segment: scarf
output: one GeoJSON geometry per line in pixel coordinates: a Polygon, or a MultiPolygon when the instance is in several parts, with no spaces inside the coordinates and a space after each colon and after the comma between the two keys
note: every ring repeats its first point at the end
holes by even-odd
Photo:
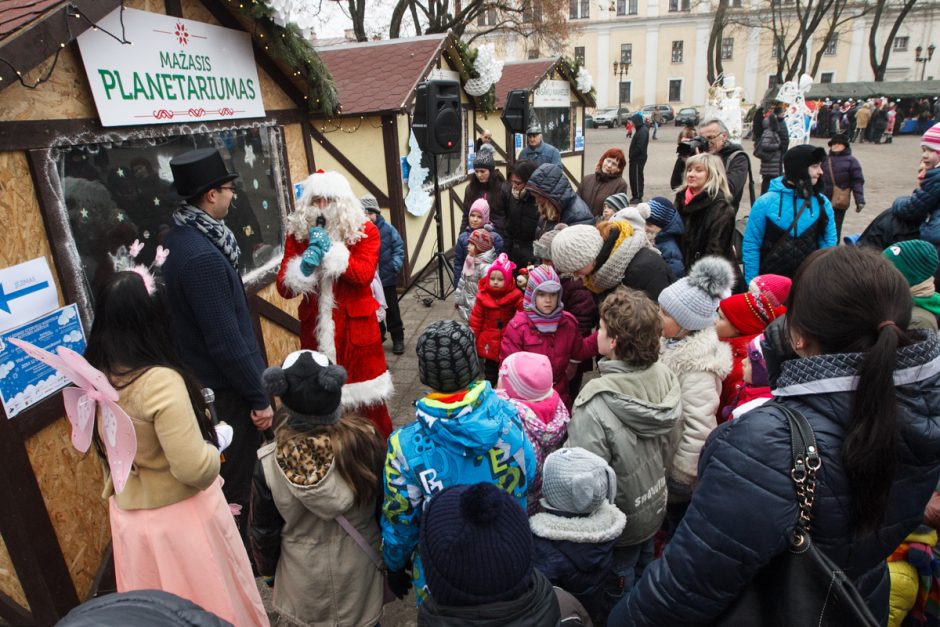
{"type": "Polygon", "coordinates": [[[940,295],[935,290],[934,277],[932,276],[921,283],[911,286],[911,291],[913,298],[914,306],[922,308],[936,315],[940,315],[940,295]]]}
{"type": "Polygon", "coordinates": [[[697,194],[692,189],[687,187],[685,191],[684,198],[684,206],[688,206],[692,201],[697,194]]]}
{"type": "Polygon", "coordinates": [[[601,294],[613,288],[622,282],[627,268],[638,251],[645,247],[647,242],[645,232],[635,232],[631,234],[631,230],[619,226],[619,234],[613,244],[613,248],[606,261],[590,275],[584,278],[583,283],[593,294],[601,294]]]}
{"type": "Polygon", "coordinates": [[[173,220],[176,225],[191,227],[202,233],[230,262],[233,268],[237,271],[241,251],[231,230],[220,220],[216,220],[200,209],[188,204],[183,204],[173,213],[173,220]]]}
{"type": "Polygon", "coordinates": [[[529,271],[529,280],[523,298],[523,309],[532,323],[540,333],[555,333],[563,313],[562,290],[560,281],[554,269],[548,266],[539,266],[529,271]],[[546,290],[546,288],[552,288],[559,296],[557,304],[554,310],[548,314],[541,313],[536,307],[535,303],[538,292],[546,290]]]}

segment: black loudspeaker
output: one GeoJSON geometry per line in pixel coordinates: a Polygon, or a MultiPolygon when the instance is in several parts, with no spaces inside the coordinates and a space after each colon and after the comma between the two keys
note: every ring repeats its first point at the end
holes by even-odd
{"type": "Polygon", "coordinates": [[[418,144],[422,151],[437,155],[457,152],[461,149],[462,129],[460,87],[458,82],[446,80],[434,80],[421,83],[416,87],[415,106],[412,121],[412,129],[418,144]]]}
{"type": "Polygon", "coordinates": [[[501,115],[501,119],[509,132],[516,133],[525,133],[528,127],[528,90],[519,89],[509,91],[504,108],[501,115]]]}

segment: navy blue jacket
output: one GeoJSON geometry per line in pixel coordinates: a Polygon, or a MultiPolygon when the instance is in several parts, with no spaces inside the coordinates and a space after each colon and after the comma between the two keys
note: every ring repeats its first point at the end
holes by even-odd
{"type": "Polygon", "coordinates": [[[679,239],[684,231],[684,227],[682,219],[677,212],[669,224],[656,235],[655,240],[655,246],[659,250],[666,265],[670,268],[677,279],[685,276],[685,265],[683,255],[679,243],[679,239]]]}
{"type": "Polygon", "coordinates": [[[555,585],[578,597],[586,597],[595,593],[605,585],[612,572],[613,558],[613,548],[616,538],[604,543],[582,543],[565,540],[552,540],[533,535],[535,559],[533,565],[555,585]]]}
{"type": "Polygon", "coordinates": [[[560,218],[557,222],[546,222],[542,232],[552,229],[559,222],[570,226],[580,224],[594,225],[594,217],[586,203],[575,192],[561,167],[557,165],[546,164],[538,167],[527,182],[526,189],[545,197],[557,208],[560,218]]]}
{"type": "Polygon", "coordinates": [[[176,225],[167,235],[163,244],[170,252],[163,266],[168,295],[172,333],[183,360],[202,384],[216,390],[236,391],[253,409],[263,409],[271,403],[261,384],[261,374],[265,367],[250,317],[247,298],[241,278],[225,256],[204,236],[194,228],[176,225]]]}
{"type": "Polygon", "coordinates": [[[381,243],[378,266],[381,282],[384,287],[395,286],[397,282],[397,278],[403,264],[404,256],[404,244],[397,229],[386,221],[383,216],[378,214],[375,223],[380,235],[381,243]]]}
{"type": "Polygon", "coordinates": [[[920,238],[940,247],[940,167],[934,167],[926,172],[920,187],[914,190],[912,196],[896,198],[890,211],[899,219],[908,222],[916,222],[920,224],[920,238]]]}
{"type": "MultiPolygon", "coordinates": [[[[785,418],[770,403],[717,427],[702,450],[698,469],[699,481],[688,510],[662,557],[650,565],[628,598],[617,604],[608,624],[647,626],[707,624],[716,619],[770,560],[785,550],[799,515],[794,486],[789,474],[791,463],[789,429],[785,418]]],[[[788,406],[802,412],[814,430],[823,462],[818,474],[811,535],[817,546],[851,578],[881,625],[887,620],[889,581],[886,559],[922,520],[924,509],[940,477],[940,339],[923,335],[926,339],[899,350],[895,372],[899,427],[898,462],[884,523],[876,533],[857,536],[850,487],[840,455],[849,421],[853,382],[862,354],[823,355],[784,361],[774,394],[788,406]]]]}

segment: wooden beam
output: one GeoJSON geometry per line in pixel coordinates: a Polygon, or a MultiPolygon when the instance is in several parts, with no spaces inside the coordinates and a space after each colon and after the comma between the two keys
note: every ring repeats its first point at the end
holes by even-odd
{"type": "Polygon", "coordinates": [[[17,72],[24,76],[24,80],[30,85],[39,76],[27,78],[26,74],[45,61],[64,49],[59,44],[70,45],[77,37],[122,4],[121,0],[71,0],[73,1],[60,3],[58,7],[14,35],[4,40],[0,47],[0,56],[9,63],[0,64],[0,90],[18,82],[19,78],[17,72]],[[71,16],[76,11],[88,19],[80,19],[71,16]]]}
{"type": "Polygon", "coordinates": [[[0,619],[11,625],[30,625],[35,624],[29,611],[21,606],[8,596],[0,591],[0,619]]]}
{"type": "Polygon", "coordinates": [[[300,336],[301,328],[300,322],[297,318],[268,301],[257,296],[257,309],[259,314],[285,330],[295,335],[300,336]]]}
{"type": "Polygon", "coordinates": [[[312,135],[310,120],[305,119],[300,123],[303,136],[304,149],[306,158],[308,174],[316,171],[316,165],[315,156],[312,143],[311,135],[312,135]]]}
{"type": "Polygon", "coordinates": [[[5,504],[0,510],[0,533],[30,608],[32,619],[39,626],[52,626],[72,608],[80,603],[28,456],[22,438],[4,412],[0,419],[0,502],[5,504]]]}
{"type": "Polygon", "coordinates": [[[38,403],[26,409],[15,417],[13,423],[24,441],[30,437],[66,415],[61,392],[57,392],[38,403]]]}
{"type": "Polygon", "coordinates": [[[164,0],[165,10],[166,15],[179,18],[184,18],[182,10],[181,0],[164,0]]]}
{"type": "MultiPolygon", "coordinates": [[[[383,142],[389,205],[392,225],[397,229],[404,243],[404,249],[408,251],[408,245],[403,187],[402,183],[401,158],[399,146],[397,116],[387,115],[381,118],[383,142]]],[[[405,255],[402,269],[398,279],[399,286],[405,284],[410,277],[412,268],[409,257],[405,255]]]]}
{"type": "Polygon", "coordinates": [[[389,197],[379,188],[354,164],[333,144],[312,124],[310,128],[313,137],[353,178],[367,189],[377,200],[380,205],[389,206],[389,197]]]}

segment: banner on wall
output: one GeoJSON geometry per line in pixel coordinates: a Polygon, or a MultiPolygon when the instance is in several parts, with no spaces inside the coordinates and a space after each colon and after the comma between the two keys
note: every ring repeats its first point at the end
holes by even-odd
{"type": "Polygon", "coordinates": [[[123,32],[121,23],[122,15],[119,7],[98,22],[99,29],[88,30],[78,37],[79,48],[101,122],[104,127],[266,117],[250,35],[244,32],[199,22],[131,9],[123,9],[123,32]],[[122,34],[131,44],[123,44],[107,33],[122,34]]]}

